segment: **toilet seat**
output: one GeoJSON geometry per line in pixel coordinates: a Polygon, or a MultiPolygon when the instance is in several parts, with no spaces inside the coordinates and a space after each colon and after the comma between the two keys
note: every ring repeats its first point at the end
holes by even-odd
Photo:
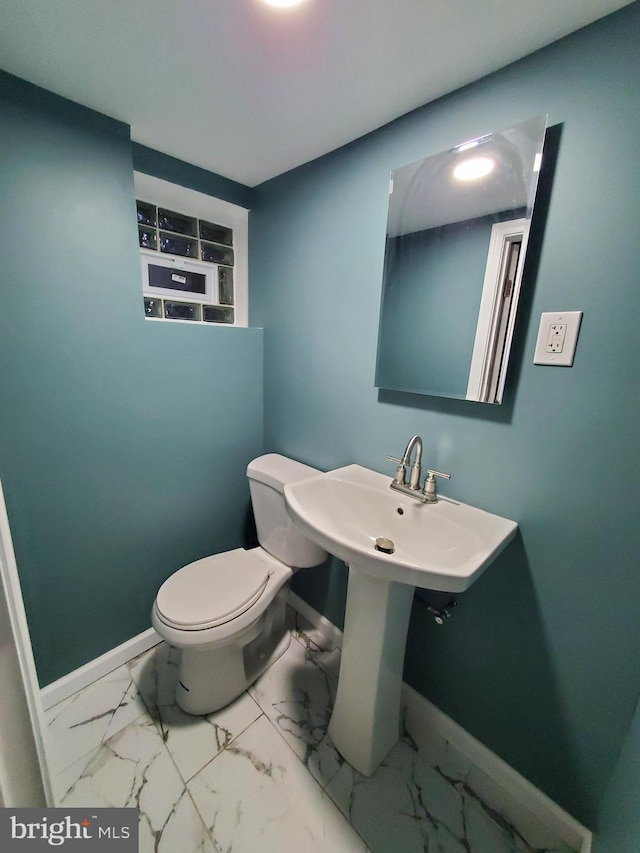
{"type": "Polygon", "coordinates": [[[219,626],[236,619],[256,604],[265,591],[272,572],[267,563],[251,551],[237,549],[232,551],[203,558],[183,567],[165,581],[158,592],[155,605],[156,613],[164,624],[180,631],[201,631],[219,626]]]}

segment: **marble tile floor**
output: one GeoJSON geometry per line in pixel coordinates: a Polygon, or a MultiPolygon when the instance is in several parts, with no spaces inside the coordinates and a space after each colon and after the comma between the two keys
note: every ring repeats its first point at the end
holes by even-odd
{"type": "Polygon", "coordinates": [[[531,821],[517,830],[500,815],[496,802],[484,803],[469,784],[474,768],[444,740],[419,753],[407,731],[376,773],[368,779],[355,772],[336,751],[326,733],[336,689],[340,652],[298,621],[289,649],[251,688],[228,707],[206,717],[191,717],[178,710],[173,698],[178,653],[163,643],[75,694],[48,711],[48,756],[57,805],[107,807],[137,806],[140,811],[140,850],[162,853],[298,853],[413,853],[419,851],[434,853],[568,853],[568,849],[553,843],[546,830],[531,821]]]}

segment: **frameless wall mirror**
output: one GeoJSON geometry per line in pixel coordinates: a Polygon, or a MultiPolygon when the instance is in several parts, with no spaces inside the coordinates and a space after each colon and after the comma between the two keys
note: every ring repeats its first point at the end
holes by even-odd
{"type": "Polygon", "coordinates": [[[546,116],[537,117],[508,129],[465,142],[449,150],[392,171],[391,177],[375,383],[379,388],[491,403],[501,403],[513,332],[546,126],[546,116]]]}

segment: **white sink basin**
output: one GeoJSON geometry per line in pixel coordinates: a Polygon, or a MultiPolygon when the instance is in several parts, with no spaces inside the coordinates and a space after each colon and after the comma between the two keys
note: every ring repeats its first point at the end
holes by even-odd
{"type": "Polygon", "coordinates": [[[364,776],[372,775],[398,739],[403,660],[415,586],[456,593],[467,589],[515,535],[517,523],[441,496],[437,503],[423,503],[390,488],[391,478],[354,464],[284,486],[288,515],[310,539],[349,565],[349,579],[338,690],[328,731],[333,743],[346,760],[364,776]],[[390,554],[376,549],[376,539],[391,540],[377,544],[394,550],[390,554]]]}
{"type": "Polygon", "coordinates": [[[391,478],[357,465],[351,465],[284,486],[288,514],[308,537],[349,565],[356,565],[372,577],[440,591],[462,592],[471,585],[515,535],[517,523],[440,495],[437,503],[423,503],[390,488],[391,478]],[[390,554],[376,550],[377,538],[391,540],[395,550],[390,554]]]}

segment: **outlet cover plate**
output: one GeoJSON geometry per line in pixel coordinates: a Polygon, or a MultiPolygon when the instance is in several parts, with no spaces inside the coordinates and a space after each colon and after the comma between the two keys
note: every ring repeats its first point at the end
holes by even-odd
{"type": "Polygon", "coordinates": [[[572,366],[583,311],[568,311],[566,312],[546,312],[541,314],[540,324],[538,334],[533,362],[539,365],[564,366],[572,366]]]}

